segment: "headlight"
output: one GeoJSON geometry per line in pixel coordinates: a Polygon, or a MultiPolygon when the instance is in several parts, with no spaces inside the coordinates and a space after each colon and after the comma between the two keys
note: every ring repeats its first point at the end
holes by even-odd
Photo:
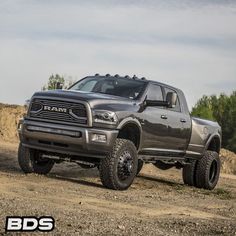
{"type": "Polygon", "coordinates": [[[95,123],[112,124],[112,125],[116,124],[118,120],[116,115],[115,112],[104,110],[94,110],[93,113],[93,120],[95,123]]]}

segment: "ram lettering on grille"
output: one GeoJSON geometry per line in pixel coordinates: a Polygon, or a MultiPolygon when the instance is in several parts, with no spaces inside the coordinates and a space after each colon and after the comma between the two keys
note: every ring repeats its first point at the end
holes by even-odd
{"type": "Polygon", "coordinates": [[[44,105],[43,110],[47,111],[51,111],[58,112],[67,113],[67,109],[66,108],[54,107],[49,106],[45,106],[44,105]]]}

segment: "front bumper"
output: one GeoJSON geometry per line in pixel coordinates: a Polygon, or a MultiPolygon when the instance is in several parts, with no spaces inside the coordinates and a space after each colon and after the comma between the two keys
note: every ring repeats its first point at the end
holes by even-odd
{"type": "Polygon", "coordinates": [[[25,119],[20,121],[18,128],[19,135],[22,145],[31,148],[51,153],[71,155],[85,157],[103,158],[109,153],[110,153],[112,149],[118,134],[118,130],[102,129],[64,125],[52,123],[41,122],[25,119]],[[99,135],[105,135],[106,140],[102,142],[96,141],[93,140],[94,134],[99,135]]]}

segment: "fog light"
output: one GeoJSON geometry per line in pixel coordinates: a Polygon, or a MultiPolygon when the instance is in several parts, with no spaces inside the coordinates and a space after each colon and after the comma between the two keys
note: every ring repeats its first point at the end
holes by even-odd
{"type": "Polygon", "coordinates": [[[91,139],[93,142],[106,142],[107,140],[107,139],[106,135],[102,134],[92,134],[91,139]]]}

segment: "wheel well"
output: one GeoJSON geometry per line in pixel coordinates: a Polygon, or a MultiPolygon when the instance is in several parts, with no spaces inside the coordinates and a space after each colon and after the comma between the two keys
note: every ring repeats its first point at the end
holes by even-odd
{"type": "Polygon", "coordinates": [[[130,124],[132,123],[128,124],[127,124],[119,131],[118,138],[127,139],[133,142],[137,149],[139,148],[140,140],[140,130],[138,126],[134,124],[130,124]]]}
{"type": "Polygon", "coordinates": [[[214,151],[216,151],[218,154],[220,151],[220,139],[217,137],[213,137],[215,138],[212,138],[208,146],[207,150],[214,151]]]}

